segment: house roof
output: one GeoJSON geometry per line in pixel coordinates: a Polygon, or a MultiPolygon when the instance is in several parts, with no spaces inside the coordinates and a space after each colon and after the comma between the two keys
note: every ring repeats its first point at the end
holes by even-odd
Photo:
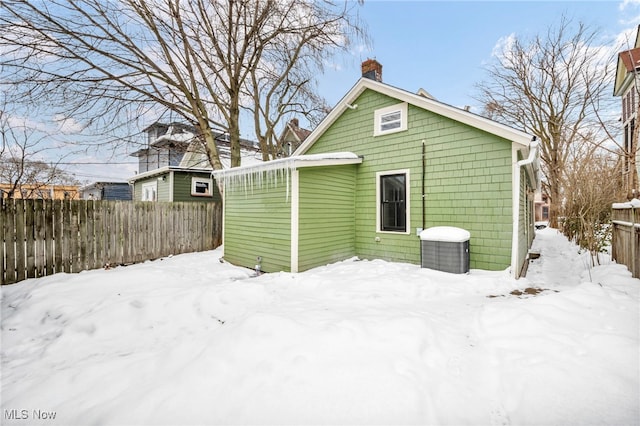
{"type": "Polygon", "coordinates": [[[288,122],[285,129],[283,133],[283,139],[287,132],[287,131],[294,135],[298,142],[304,142],[307,137],[312,133],[312,131],[304,128],[299,127],[297,120],[293,120],[288,122]]]}
{"type": "Polygon", "coordinates": [[[536,138],[529,134],[459,108],[454,107],[424,95],[425,91],[419,94],[415,94],[389,85],[366,78],[360,78],[352,88],[338,103],[298,149],[293,154],[300,155],[305,153],[336,120],[348,109],[357,106],[351,104],[366,90],[372,90],[415,106],[485,131],[504,138],[520,145],[528,147],[530,142],[536,138]]]}
{"type": "Polygon", "coordinates": [[[165,166],[138,174],[130,178],[128,182],[132,184],[136,181],[154,176],[159,175],[165,174],[171,172],[200,173],[205,173],[210,174],[212,169],[200,168],[189,168],[173,166],[165,166]]]}
{"type": "Polygon", "coordinates": [[[129,186],[129,183],[120,181],[116,182],[110,182],[96,182],[88,184],[79,188],[79,190],[84,191],[95,188],[100,188],[106,186],[129,186]]]}
{"type": "Polygon", "coordinates": [[[621,96],[626,90],[633,78],[640,69],[640,24],[637,30],[635,43],[633,48],[623,51],[618,54],[617,68],[616,69],[613,96],[621,96]]]}
{"type": "Polygon", "coordinates": [[[621,96],[632,80],[636,72],[640,70],[640,47],[636,47],[636,48],[624,51],[619,53],[616,74],[616,78],[614,86],[614,96],[621,96]]]}
{"type": "Polygon", "coordinates": [[[349,152],[335,152],[331,153],[327,153],[307,155],[299,155],[263,162],[227,169],[213,171],[213,174],[216,179],[223,179],[237,177],[249,174],[281,170],[288,170],[306,167],[358,164],[362,163],[363,159],[356,154],[349,152]]]}
{"type": "Polygon", "coordinates": [[[619,56],[627,72],[633,72],[640,67],[640,47],[632,49],[619,53],[619,56]]]}

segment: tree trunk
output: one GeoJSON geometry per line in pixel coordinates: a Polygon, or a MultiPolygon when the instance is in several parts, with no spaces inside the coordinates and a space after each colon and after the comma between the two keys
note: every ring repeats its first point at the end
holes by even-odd
{"type": "Polygon", "coordinates": [[[239,93],[233,93],[231,96],[231,102],[229,114],[229,137],[230,143],[231,167],[239,167],[241,163],[240,136],[239,118],[240,114],[239,101],[239,93]]]}
{"type": "Polygon", "coordinates": [[[560,191],[559,190],[558,185],[551,185],[549,189],[550,206],[549,207],[549,226],[555,229],[559,229],[558,227],[559,221],[558,221],[561,211],[560,191]]]}

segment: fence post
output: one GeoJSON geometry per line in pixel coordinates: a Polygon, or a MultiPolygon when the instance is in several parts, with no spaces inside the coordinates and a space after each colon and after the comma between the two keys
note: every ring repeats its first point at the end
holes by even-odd
{"type": "Polygon", "coordinates": [[[213,249],[221,243],[221,209],[219,203],[190,203],[186,202],[168,203],[59,200],[46,200],[2,199],[0,205],[0,284],[11,284],[28,278],[46,276],[62,272],[78,272],[82,270],[99,268],[108,263],[134,263],[169,255],[213,249]]]}
{"type": "Polygon", "coordinates": [[[632,206],[631,209],[631,226],[630,233],[631,257],[630,268],[633,277],[640,277],[640,259],[637,258],[640,256],[638,252],[640,249],[640,224],[637,217],[637,209],[632,206]]]}

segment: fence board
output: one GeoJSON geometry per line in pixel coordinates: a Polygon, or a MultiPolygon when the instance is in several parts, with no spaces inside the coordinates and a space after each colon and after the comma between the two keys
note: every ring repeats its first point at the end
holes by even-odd
{"type": "Polygon", "coordinates": [[[5,204],[4,200],[0,197],[0,284],[5,284],[5,274],[6,270],[5,259],[6,258],[5,253],[5,234],[6,220],[4,214],[5,204]]]}
{"type": "Polygon", "coordinates": [[[617,263],[626,265],[632,274],[633,277],[640,278],[640,209],[630,207],[614,207],[612,213],[613,228],[612,237],[612,257],[617,263]]]}
{"type": "Polygon", "coordinates": [[[78,267],[82,269],[79,270],[88,270],[88,260],[87,255],[88,251],[88,247],[90,240],[88,236],[87,204],[87,201],[83,200],[79,204],[78,221],[79,219],[78,228],[78,243],[79,247],[78,256],[78,267]]]}
{"type": "Polygon", "coordinates": [[[16,207],[16,203],[7,203],[6,208],[3,212],[5,215],[5,263],[6,267],[5,278],[5,283],[17,282],[16,267],[16,251],[15,240],[16,226],[15,228],[16,207]]]}
{"type": "Polygon", "coordinates": [[[44,236],[45,232],[44,225],[44,205],[43,200],[34,200],[33,206],[34,218],[34,232],[33,230],[35,247],[34,256],[34,277],[40,277],[44,275],[45,257],[45,240],[44,236]]]}
{"type": "Polygon", "coordinates": [[[43,233],[45,252],[44,266],[43,275],[50,275],[54,273],[54,235],[53,204],[52,200],[43,200],[44,206],[42,214],[43,226],[43,233]]]}
{"type": "Polygon", "coordinates": [[[94,200],[88,200],[86,206],[86,226],[85,230],[86,234],[86,259],[87,269],[96,269],[95,254],[95,242],[94,225],[94,221],[92,215],[94,211],[94,200]]]}
{"type": "Polygon", "coordinates": [[[82,270],[100,268],[107,264],[129,264],[174,254],[213,249],[221,244],[222,220],[221,204],[215,203],[165,203],[64,200],[3,200],[0,204],[0,264],[3,268],[0,280],[1,284],[9,284],[31,277],[38,277],[61,272],[78,272],[82,270]]]}
{"type": "Polygon", "coordinates": [[[25,257],[25,274],[27,278],[35,278],[35,249],[36,251],[35,242],[35,222],[34,211],[35,203],[25,203],[25,235],[24,239],[25,257]]]}
{"type": "Polygon", "coordinates": [[[54,262],[53,273],[58,273],[63,271],[62,249],[63,245],[62,218],[62,202],[57,202],[53,204],[53,211],[52,220],[54,231],[54,262]]]}
{"type": "Polygon", "coordinates": [[[25,279],[26,275],[26,261],[24,241],[25,241],[25,214],[24,207],[25,203],[24,200],[16,200],[15,222],[16,230],[15,234],[16,248],[16,279],[19,281],[25,279]]]}

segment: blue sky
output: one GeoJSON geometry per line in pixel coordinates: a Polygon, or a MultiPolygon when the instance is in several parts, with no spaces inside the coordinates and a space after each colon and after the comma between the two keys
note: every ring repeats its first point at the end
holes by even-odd
{"type": "MultiPolygon", "coordinates": [[[[640,22],[640,0],[594,1],[387,1],[365,0],[364,6],[357,6],[361,19],[365,22],[372,40],[370,48],[365,49],[354,46],[349,55],[327,68],[319,80],[319,90],[331,105],[335,105],[360,77],[360,63],[367,58],[375,58],[383,64],[383,82],[414,92],[423,87],[440,101],[459,107],[470,105],[474,112],[481,111],[473,97],[476,92],[474,85],[487,78],[483,68],[492,58],[492,51],[499,41],[511,35],[527,38],[543,32],[550,26],[557,24],[563,14],[576,22],[581,21],[600,31],[602,45],[611,47],[611,61],[615,61],[617,50],[612,47],[626,30],[627,37],[635,39],[636,28],[640,22]]],[[[65,165],[67,171],[76,173],[81,181],[127,180],[136,173],[135,159],[122,152],[106,160],[95,155],[85,155],[72,161],[101,162],[105,164],[65,165]],[[129,164],[106,164],[107,162],[125,162],[129,164]]],[[[247,129],[242,137],[255,138],[247,129]]]]}
{"type": "Polygon", "coordinates": [[[500,40],[513,34],[519,37],[532,37],[557,24],[563,14],[575,22],[582,22],[600,31],[603,45],[612,44],[623,31],[636,28],[640,21],[640,0],[623,2],[619,1],[369,1],[365,1],[359,12],[366,23],[373,41],[371,49],[353,54],[350,60],[341,64],[341,70],[329,70],[321,80],[320,89],[332,106],[344,95],[360,76],[359,62],[373,56],[383,65],[383,82],[414,92],[422,87],[439,100],[460,107],[470,105],[476,109],[474,98],[474,85],[487,77],[483,67],[491,60],[492,50],[500,40]]]}

